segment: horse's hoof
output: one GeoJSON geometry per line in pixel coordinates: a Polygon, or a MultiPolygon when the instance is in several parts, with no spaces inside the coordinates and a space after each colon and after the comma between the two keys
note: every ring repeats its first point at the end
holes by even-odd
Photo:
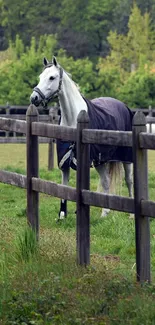
{"type": "Polygon", "coordinates": [[[59,219],[62,220],[64,220],[66,216],[64,211],[60,211],[59,215],[59,219]]]}
{"type": "Polygon", "coordinates": [[[111,210],[104,210],[101,215],[101,218],[107,217],[110,211],[111,210]]]}
{"type": "Polygon", "coordinates": [[[58,223],[64,221],[64,218],[57,217],[59,218],[55,219],[56,223],[58,223]]]}
{"type": "Polygon", "coordinates": [[[134,214],[131,213],[129,216],[129,219],[134,219],[134,214]]]}

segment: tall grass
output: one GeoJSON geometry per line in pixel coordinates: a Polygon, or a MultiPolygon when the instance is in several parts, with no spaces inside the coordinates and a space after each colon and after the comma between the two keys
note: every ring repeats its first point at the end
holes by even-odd
{"type": "Polygon", "coordinates": [[[31,259],[36,257],[38,253],[38,243],[35,232],[31,227],[27,226],[21,234],[19,234],[16,240],[16,256],[19,261],[23,261],[26,262],[30,260],[31,259]]]}

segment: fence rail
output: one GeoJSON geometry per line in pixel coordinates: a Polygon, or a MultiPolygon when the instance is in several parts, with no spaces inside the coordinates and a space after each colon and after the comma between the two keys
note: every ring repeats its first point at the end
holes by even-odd
{"type": "MultiPolygon", "coordinates": [[[[4,118],[8,118],[20,120],[26,120],[26,114],[6,114],[8,115],[4,114],[0,114],[0,117],[4,118]]],[[[39,121],[45,122],[49,122],[49,115],[39,115],[39,121]]]]}
{"type": "Polygon", "coordinates": [[[40,136],[44,137],[55,138],[60,139],[66,141],[76,141],[76,130],[75,128],[67,127],[56,125],[49,124],[40,122],[34,122],[32,126],[32,135],[40,136]]]}
{"type": "Polygon", "coordinates": [[[0,170],[0,182],[7,184],[13,185],[16,186],[23,188],[27,188],[27,177],[24,175],[13,172],[3,171],[5,170],[0,170]]]}
{"type": "MultiPolygon", "coordinates": [[[[10,144],[8,143],[13,144],[25,144],[26,142],[26,137],[0,137],[0,144],[10,144]]],[[[44,144],[50,143],[50,139],[48,138],[43,137],[39,137],[39,143],[46,143],[44,144]]]]}
{"type": "MultiPolygon", "coordinates": [[[[120,211],[130,213],[134,213],[134,199],[122,196],[99,193],[92,191],[86,190],[82,190],[81,195],[83,204],[88,205],[104,208],[108,208],[112,210],[120,211]]],[[[51,181],[46,181],[39,178],[32,178],[32,190],[50,195],[58,198],[76,202],[76,189],[72,187],[61,185],[51,181]]],[[[27,179],[25,175],[13,172],[9,172],[4,170],[0,170],[0,182],[27,189],[27,179]]],[[[150,200],[141,200],[141,212],[143,216],[155,218],[155,202],[150,200]]]]}
{"type": "Polygon", "coordinates": [[[15,131],[17,133],[22,133],[26,134],[26,121],[17,120],[5,118],[0,118],[0,129],[7,131],[15,131]]]}
{"type": "Polygon", "coordinates": [[[77,129],[55,125],[46,124],[39,121],[38,112],[34,106],[30,105],[27,114],[27,121],[22,121],[0,118],[0,128],[6,130],[20,132],[24,129],[27,139],[27,176],[5,171],[0,171],[0,182],[14,185],[27,189],[27,216],[28,222],[37,233],[39,237],[39,204],[38,196],[40,192],[67,200],[76,201],[77,205],[77,220],[76,224],[77,236],[77,260],[79,264],[84,265],[89,264],[90,258],[90,215],[89,211],[90,205],[92,205],[135,214],[135,229],[136,251],[137,280],[141,282],[148,281],[149,283],[151,279],[150,272],[150,227],[149,223],[150,217],[155,217],[155,202],[148,200],[148,184],[147,149],[155,149],[155,134],[146,134],[146,120],[142,112],[136,113],[133,120],[133,128],[132,132],[126,132],[91,130],[88,129],[89,120],[86,112],[82,111],[78,117],[77,129]],[[89,190],[89,174],[90,170],[89,161],[89,153],[90,143],[99,143],[112,145],[127,146],[133,147],[134,159],[134,198],[123,197],[119,196],[93,192],[89,190]],[[77,153],[77,187],[73,188],[69,186],[60,185],[53,182],[42,180],[38,177],[38,136],[42,136],[62,139],[68,141],[76,141],[77,153]]]}

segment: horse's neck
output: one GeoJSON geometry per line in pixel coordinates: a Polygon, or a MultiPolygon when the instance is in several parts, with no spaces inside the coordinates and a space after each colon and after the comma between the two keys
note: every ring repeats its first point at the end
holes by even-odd
{"type": "Polygon", "coordinates": [[[59,96],[60,105],[61,113],[61,125],[66,126],[76,127],[77,125],[77,118],[80,111],[83,110],[87,111],[87,107],[86,102],[85,102],[73,81],[69,78],[65,72],[64,71],[63,77],[61,94],[59,96]]]}

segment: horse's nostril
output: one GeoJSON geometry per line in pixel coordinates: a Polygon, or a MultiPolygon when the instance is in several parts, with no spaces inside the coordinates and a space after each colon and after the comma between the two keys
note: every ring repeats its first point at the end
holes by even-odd
{"type": "Polygon", "coordinates": [[[38,101],[38,96],[36,95],[37,96],[32,96],[31,99],[31,103],[34,104],[38,101]]]}

